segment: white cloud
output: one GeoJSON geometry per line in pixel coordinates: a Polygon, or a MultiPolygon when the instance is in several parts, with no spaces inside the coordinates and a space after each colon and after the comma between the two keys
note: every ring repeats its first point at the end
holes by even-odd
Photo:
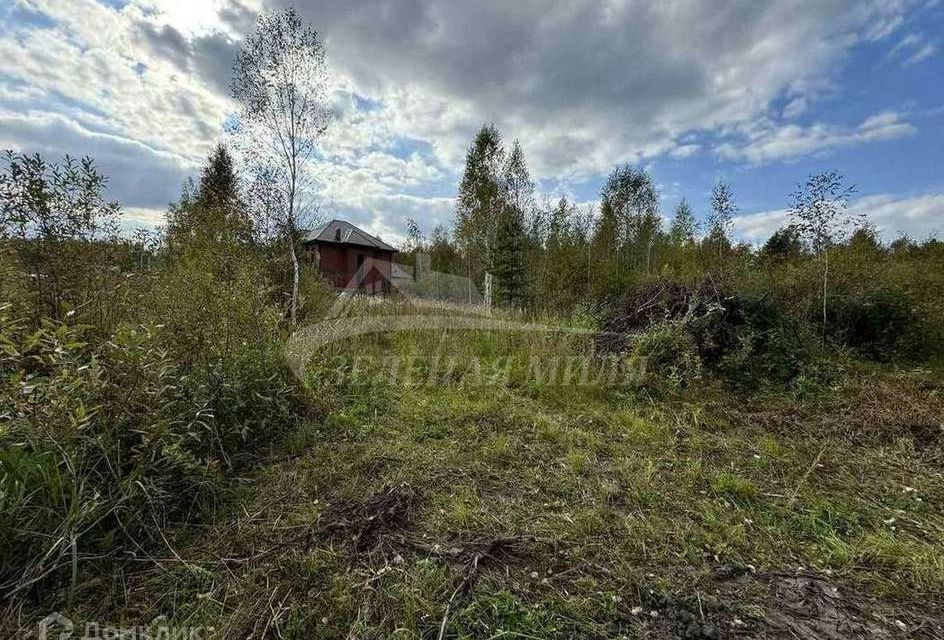
{"type": "Polygon", "coordinates": [[[666,0],[657,3],[628,0],[604,4],[594,0],[559,2],[520,0],[512,8],[503,0],[481,0],[473,3],[421,0],[393,5],[369,0],[312,0],[294,3],[326,35],[330,61],[363,94],[380,99],[399,130],[432,143],[438,163],[457,165],[474,130],[482,121],[495,120],[508,135],[528,140],[528,152],[539,177],[581,179],[607,169],[617,161],[637,161],[676,150],[687,132],[746,125],[765,114],[772,100],[786,89],[818,87],[832,79],[845,52],[857,42],[888,36],[900,25],[911,1],[799,0],[791,3],[721,1],[706,4],[697,0],[666,0]]]}
{"type": "Polygon", "coordinates": [[[129,204],[128,194],[134,194],[131,206],[161,207],[176,196],[185,179],[196,167],[185,158],[171,152],[149,146],[141,141],[115,134],[92,130],[65,116],[41,111],[20,113],[6,111],[0,108],[0,148],[38,152],[55,161],[66,154],[76,157],[91,155],[100,171],[109,178],[108,195],[129,204]]]}
{"type": "Polygon", "coordinates": [[[763,120],[743,127],[734,140],[722,143],[715,149],[719,156],[727,159],[742,160],[757,164],[796,157],[864,143],[894,139],[913,134],[916,130],[914,126],[901,120],[901,116],[893,112],[884,112],[868,117],[858,127],[848,128],[818,123],[807,126],[792,124],[781,125],[770,120],[763,120]]]}
{"type": "Polygon", "coordinates": [[[873,42],[885,39],[900,28],[904,23],[904,19],[900,14],[896,14],[883,18],[878,19],[870,26],[866,32],[866,39],[873,42]]]}
{"type": "MultiPolygon", "coordinates": [[[[863,215],[866,221],[875,226],[883,240],[889,242],[903,234],[920,241],[932,237],[944,237],[944,194],[928,194],[904,198],[883,194],[859,198],[850,205],[850,213],[863,215]]],[[[733,228],[737,237],[752,244],[761,244],[777,230],[789,223],[789,214],[786,208],[743,215],[735,218],[733,228]]]]}
{"type": "Polygon", "coordinates": [[[699,144],[685,144],[677,147],[668,153],[676,159],[681,159],[688,158],[696,154],[701,148],[699,144]]]}
{"type": "Polygon", "coordinates": [[[332,202],[329,211],[325,213],[325,218],[342,217],[395,245],[401,243],[405,238],[405,218],[413,218],[422,222],[422,229],[427,233],[440,224],[447,228],[452,218],[454,202],[452,198],[436,197],[425,198],[398,194],[373,194],[366,196],[349,198],[332,202]]]}
{"type": "Polygon", "coordinates": [[[162,209],[140,208],[124,208],[121,213],[122,221],[133,227],[145,227],[143,228],[162,226],[166,221],[166,211],[162,209]]]}
{"type": "Polygon", "coordinates": [[[920,241],[929,237],[944,237],[944,194],[929,194],[903,199],[888,195],[878,195],[861,198],[852,206],[853,210],[862,213],[881,231],[883,238],[890,240],[903,234],[920,241]]]}
{"type": "Polygon", "coordinates": [[[923,61],[931,57],[937,51],[937,47],[933,44],[929,43],[924,43],[906,59],[904,63],[907,66],[913,65],[923,61]]]}
{"type": "Polygon", "coordinates": [[[898,59],[903,66],[910,66],[921,62],[929,58],[936,53],[937,49],[936,45],[928,41],[925,35],[918,33],[910,33],[905,36],[888,52],[888,59],[898,59]]]}
{"type": "Polygon", "coordinates": [[[768,238],[778,229],[786,225],[789,219],[789,212],[785,209],[781,209],[741,215],[734,218],[732,226],[735,237],[755,245],[763,243],[768,238]]]}
{"type": "MultiPolygon", "coordinates": [[[[736,131],[740,136],[718,150],[732,158],[757,162],[905,135],[914,129],[893,114],[880,114],[858,126],[779,127],[768,120],[771,102],[786,94],[793,98],[782,114],[787,120],[804,113],[815,90],[833,81],[843,55],[859,41],[887,39],[899,31],[913,0],[794,0],[790,2],[745,2],[734,0],[597,1],[489,0],[462,3],[449,0],[293,0],[326,39],[338,116],[323,143],[322,202],[327,215],[347,215],[388,236],[403,225],[391,217],[413,214],[427,230],[451,208],[450,194],[474,130],[484,121],[496,121],[509,137],[521,137],[537,177],[566,188],[623,161],[642,161],[665,153],[682,160],[701,152],[696,132],[736,131]]],[[[235,106],[226,95],[227,72],[237,40],[252,27],[256,11],[287,0],[131,0],[119,10],[95,0],[18,0],[18,4],[50,19],[48,26],[0,22],[0,140],[18,148],[94,155],[113,178],[112,189],[130,209],[152,211],[176,196],[183,177],[194,172],[222,134],[222,123],[235,106]]]]}
{"type": "Polygon", "coordinates": [[[788,119],[793,119],[806,112],[809,106],[809,99],[805,96],[798,96],[794,98],[784,106],[782,113],[783,118],[788,119]]]}
{"type": "Polygon", "coordinates": [[[112,178],[112,191],[130,206],[159,206],[177,195],[182,181],[205,157],[222,130],[223,119],[233,106],[195,71],[187,71],[157,55],[141,35],[141,25],[155,21],[153,6],[133,3],[118,11],[92,0],[23,0],[23,5],[34,13],[49,17],[52,26],[37,28],[14,24],[12,32],[0,32],[0,140],[14,149],[41,151],[55,157],[67,153],[93,156],[112,178]],[[135,68],[143,62],[143,73],[135,68]]]}

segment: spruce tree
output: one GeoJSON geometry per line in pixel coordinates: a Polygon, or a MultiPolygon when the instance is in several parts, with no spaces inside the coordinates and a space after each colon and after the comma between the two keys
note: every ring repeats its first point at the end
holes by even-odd
{"type": "Polygon", "coordinates": [[[240,195],[238,180],[231,156],[224,145],[219,144],[209,158],[202,171],[199,186],[195,187],[186,185],[179,203],[171,209],[168,219],[168,239],[173,250],[189,243],[237,244],[248,245],[252,240],[252,226],[245,206],[240,195]]]}
{"type": "Polygon", "coordinates": [[[495,297],[497,304],[518,308],[527,307],[529,300],[529,283],[527,263],[527,241],[523,218],[520,212],[510,206],[499,219],[494,257],[495,297]]]}
{"type": "Polygon", "coordinates": [[[525,250],[524,262],[529,283],[536,282],[539,278],[544,260],[544,218],[535,206],[534,195],[535,185],[531,177],[520,141],[513,141],[512,149],[504,166],[502,180],[504,206],[519,213],[524,230],[525,250]]]}

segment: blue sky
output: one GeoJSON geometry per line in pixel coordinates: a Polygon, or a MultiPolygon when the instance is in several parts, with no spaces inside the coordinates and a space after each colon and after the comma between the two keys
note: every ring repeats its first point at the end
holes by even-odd
{"type": "MultiPolygon", "coordinates": [[[[590,207],[609,168],[625,161],[646,166],[660,185],[665,216],[685,196],[703,216],[712,183],[721,176],[732,184],[742,212],[734,230],[743,239],[759,243],[781,223],[789,192],[810,173],[837,168],[859,189],[854,205],[890,239],[903,232],[919,238],[944,233],[944,3],[940,0],[710,0],[592,0],[453,3],[447,0],[299,0],[295,5],[325,38],[332,80],[328,101],[336,115],[314,167],[322,216],[347,218],[394,242],[404,234],[406,216],[416,218],[425,230],[448,222],[466,145],[482,122],[496,122],[509,143],[519,137],[543,195],[556,199],[562,192],[590,207]]],[[[128,226],[161,224],[164,210],[223,134],[223,125],[236,109],[226,93],[231,58],[259,12],[283,5],[279,0],[14,0],[0,7],[0,146],[54,156],[90,154],[111,177],[111,193],[123,203],[128,226]]]]}

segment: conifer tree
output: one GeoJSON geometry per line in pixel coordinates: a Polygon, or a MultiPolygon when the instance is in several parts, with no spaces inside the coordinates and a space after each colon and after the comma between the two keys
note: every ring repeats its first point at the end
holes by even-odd
{"type": "Polygon", "coordinates": [[[495,297],[498,304],[519,308],[527,307],[529,300],[529,284],[527,258],[527,238],[521,213],[510,206],[499,219],[493,265],[495,280],[495,297]]]}
{"type": "Polygon", "coordinates": [[[240,194],[238,179],[231,156],[224,145],[219,144],[204,166],[198,186],[185,185],[181,199],[169,212],[167,234],[171,249],[179,249],[185,245],[195,243],[229,244],[234,243],[248,245],[252,240],[252,225],[240,194]]]}

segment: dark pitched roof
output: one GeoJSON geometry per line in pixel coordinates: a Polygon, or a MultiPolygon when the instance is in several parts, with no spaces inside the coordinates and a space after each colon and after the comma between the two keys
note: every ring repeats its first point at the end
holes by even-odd
{"type": "Polygon", "coordinates": [[[359,245],[392,252],[397,250],[374,236],[345,221],[339,220],[331,220],[302,235],[302,242],[320,242],[359,245]]]}

